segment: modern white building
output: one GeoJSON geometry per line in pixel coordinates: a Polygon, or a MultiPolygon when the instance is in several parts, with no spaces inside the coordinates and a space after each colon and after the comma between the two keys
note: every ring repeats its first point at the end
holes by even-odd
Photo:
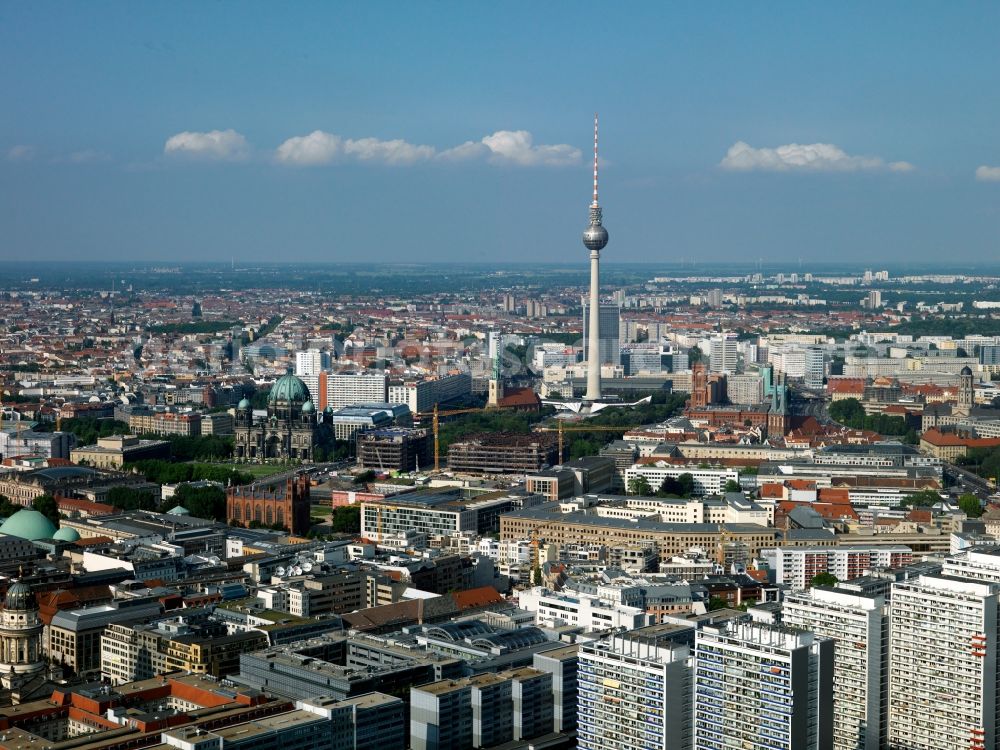
{"type": "Polygon", "coordinates": [[[809,347],[805,349],[804,362],[804,384],[807,388],[822,389],[825,375],[825,352],[820,347],[809,347]]]}
{"type": "Polygon", "coordinates": [[[783,625],[799,628],[836,641],[833,671],[833,750],[881,750],[885,745],[887,729],[887,713],[885,709],[888,698],[885,688],[888,675],[888,610],[883,596],[869,596],[844,588],[814,588],[807,591],[795,592],[784,596],[781,619],[783,625]]]}
{"type": "Polygon", "coordinates": [[[721,373],[736,373],[738,366],[738,340],[734,334],[723,334],[712,339],[710,345],[710,371],[721,373]]]}
{"type": "Polygon", "coordinates": [[[776,550],[775,561],[775,582],[799,589],[806,588],[814,576],[823,573],[833,574],[840,582],[864,576],[868,571],[879,568],[897,568],[913,563],[912,550],[908,547],[900,545],[866,547],[861,545],[833,547],[781,547],[776,550]]]}
{"type": "MultiPolygon", "coordinates": [[[[329,353],[318,349],[308,349],[310,350],[296,352],[295,367],[295,375],[300,377],[308,375],[317,375],[330,367],[330,357],[329,353]]],[[[316,393],[311,388],[310,393],[316,393]]]]}
{"type": "Polygon", "coordinates": [[[966,580],[943,576],[921,576],[916,579],[894,583],[891,590],[888,747],[910,750],[940,750],[944,748],[995,748],[997,743],[998,660],[998,623],[997,618],[1000,584],[966,580]]]}
{"type": "Polygon", "coordinates": [[[430,411],[435,405],[464,398],[471,394],[471,377],[467,374],[459,373],[418,381],[410,381],[397,385],[391,385],[388,389],[388,399],[390,403],[401,403],[409,405],[411,412],[415,414],[430,411]]]}
{"type": "Polygon", "coordinates": [[[557,627],[563,625],[579,626],[588,631],[599,631],[619,628],[631,630],[651,624],[653,616],[648,614],[640,607],[630,606],[603,600],[597,596],[577,592],[557,593],[543,587],[536,587],[518,593],[518,606],[522,609],[534,613],[536,626],[557,627]]]}
{"type": "Polygon", "coordinates": [[[833,676],[834,641],[803,631],[760,623],[743,622],[704,626],[696,635],[694,690],[694,750],[832,750],[833,676]]]}
{"type": "Polygon", "coordinates": [[[652,626],[606,639],[582,644],[579,650],[577,747],[581,750],[643,750],[647,748],[670,750],[688,750],[691,746],[692,665],[694,630],[692,626],[671,624],[652,626]]]}
{"type": "Polygon", "coordinates": [[[739,482],[739,474],[736,470],[718,469],[703,469],[695,467],[673,465],[664,461],[653,464],[637,464],[625,470],[625,482],[627,487],[632,480],[643,476],[654,490],[658,490],[665,479],[671,478],[675,479],[683,474],[690,474],[694,481],[694,495],[700,495],[721,494],[729,481],[739,482]]]}

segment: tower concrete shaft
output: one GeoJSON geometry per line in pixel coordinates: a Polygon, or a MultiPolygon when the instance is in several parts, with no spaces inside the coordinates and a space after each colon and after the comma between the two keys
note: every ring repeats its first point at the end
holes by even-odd
{"type": "Polygon", "coordinates": [[[598,198],[598,119],[595,113],[594,124],[593,199],[590,208],[590,224],[583,234],[583,242],[590,251],[590,285],[588,330],[587,383],[585,399],[589,401],[598,401],[602,397],[600,373],[600,310],[599,287],[599,268],[600,250],[606,246],[608,241],[608,233],[602,224],[602,212],[598,198]]]}

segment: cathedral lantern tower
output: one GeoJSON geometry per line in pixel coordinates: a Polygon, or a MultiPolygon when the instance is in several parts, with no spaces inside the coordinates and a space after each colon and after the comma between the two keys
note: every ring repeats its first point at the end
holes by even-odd
{"type": "Polygon", "coordinates": [[[37,601],[29,585],[16,579],[7,591],[0,614],[0,683],[5,689],[15,690],[32,678],[44,672],[45,664],[42,654],[41,643],[43,624],[39,618],[37,601]]]}

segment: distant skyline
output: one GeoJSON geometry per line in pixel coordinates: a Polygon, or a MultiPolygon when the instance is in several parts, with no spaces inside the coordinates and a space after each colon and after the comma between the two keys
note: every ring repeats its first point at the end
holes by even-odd
{"type": "Polygon", "coordinates": [[[933,263],[992,264],[1000,246],[1000,62],[995,43],[1000,4],[907,2],[818,4],[512,3],[500,7],[474,3],[38,3],[0,4],[0,258],[29,260],[244,261],[587,263],[580,239],[590,198],[589,157],[593,111],[601,115],[601,199],[611,240],[601,258],[609,263],[697,261],[786,264],[835,261],[873,266],[933,263]]]}

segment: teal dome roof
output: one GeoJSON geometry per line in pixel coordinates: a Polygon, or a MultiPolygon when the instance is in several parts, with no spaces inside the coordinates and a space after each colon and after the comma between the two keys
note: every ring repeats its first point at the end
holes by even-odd
{"type": "Polygon", "coordinates": [[[60,527],[54,534],[52,538],[56,540],[71,542],[77,542],[80,538],[79,533],[74,529],[67,527],[60,527]]]}
{"type": "Polygon", "coordinates": [[[251,405],[249,399],[243,398],[238,402],[237,408],[241,410],[249,409],[251,405]]]}
{"type": "Polygon", "coordinates": [[[0,526],[0,533],[29,540],[52,539],[57,529],[45,515],[35,510],[25,508],[15,513],[0,526]]]}
{"type": "Polygon", "coordinates": [[[314,412],[314,407],[313,403],[311,400],[307,400],[302,407],[302,412],[314,412]]]}
{"type": "Polygon", "coordinates": [[[167,514],[186,516],[190,515],[190,511],[180,505],[174,507],[167,511],[167,514]]]}
{"type": "Polygon", "coordinates": [[[294,375],[289,373],[283,376],[276,381],[270,392],[268,401],[272,403],[278,401],[302,403],[311,399],[308,388],[302,380],[294,375]]]}

